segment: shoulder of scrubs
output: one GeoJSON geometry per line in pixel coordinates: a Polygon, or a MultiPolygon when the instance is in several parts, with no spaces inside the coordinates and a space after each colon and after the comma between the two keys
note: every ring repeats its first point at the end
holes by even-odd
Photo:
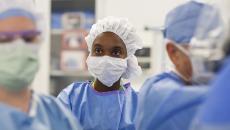
{"type": "Polygon", "coordinates": [[[211,86],[211,89],[208,95],[207,100],[198,115],[196,120],[195,121],[193,130],[229,130],[230,128],[230,105],[229,101],[230,97],[230,79],[229,81],[230,73],[230,58],[227,60],[223,70],[217,75],[215,80],[214,81],[211,86]]]}
{"type": "Polygon", "coordinates": [[[2,113],[0,117],[0,129],[3,130],[30,130],[28,129],[35,130],[62,130],[66,129],[71,130],[81,130],[81,129],[80,125],[76,122],[74,117],[61,105],[52,97],[33,94],[33,98],[31,103],[30,110],[28,114],[23,112],[19,110],[6,105],[0,105],[0,110],[2,113]]]}
{"type": "Polygon", "coordinates": [[[162,130],[187,130],[197,110],[205,99],[206,95],[207,88],[200,88],[196,87],[192,88],[178,88],[166,87],[168,88],[162,87],[151,87],[146,90],[146,91],[139,93],[139,97],[138,108],[135,121],[137,129],[143,130],[147,129],[162,130]]]}
{"type": "Polygon", "coordinates": [[[39,96],[41,100],[40,101],[41,104],[39,104],[38,108],[41,108],[41,110],[45,110],[50,119],[50,122],[53,122],[54,128],[56,130],[60,129],[77,130],[81,130],[81,128],[80,124],[77,119],[73,116],[69,110],[67,109],[59,102],[54,98],[54,97],[41,95],[39,96]],[[66,127],[63,127],[64,126],[66,127]]]}
{"type": "Polygon", "coordinates": [[[91,82],[89,81],[85,81],[87,82],[77,82],[73,83],[68,86],[63,90],[60,93],[57,97],[58,100],[66,107],[70,110],[72,110],[73,106],[72,105],[72,101],[71,99],[75,97],[80,96],[81,92],[82,89],[82,92],[85,88],[86,87],[91,86],[91,82]]]}
{"type": "Polygon", "coordinates": [[[141,88],[140,92],[145,90],[141,90],[143,89],[147,89],[149,87],[179,87],[184,86],[184,83],[182,79],[175,73],[171,71],[172,72],[166,72],[156,75],[153,76],[147,79],[141,88]]]}
{"type": "MultiPolygon", "coordinates": [[[[58,122],[55,122],[57,129],[60,129],[61,127],[61,123],[66,124],[66,128],[64,129],[73,130],[82,130],[81,126],[78,120],[79,119],[77,119],[72,115],[70,111],[63,106],[63,104],[62,104],[53,97],[49,96],[40,96],[44,102],[44,106],[50,106],[49,113],[55,116],[60,119],[61,122],[62,120],[62,123],[58,122]],[[56,107],[56,111],[55,109],[56,107]]],[[[55,119],[50,119],[53,120],[55,119]]]]}
{"type": "Polygon", "coordinates": [[[129,129],[131,130],[135,128],[134,121],[134,117],[136,112],[137,104],[137,93],[131,88],[130,84],[125,84],[123,90],[119,90],[107,92],[98,92],[94,90],[90,82],[77,82],[72,84],[65,89],[59,94],[58,99],[63,103],[68,106],[68,107],[72,112],[79,120],[81,125],[82,125],[83,129],[98,129],[102,130],[113,129],[129,129]]]}

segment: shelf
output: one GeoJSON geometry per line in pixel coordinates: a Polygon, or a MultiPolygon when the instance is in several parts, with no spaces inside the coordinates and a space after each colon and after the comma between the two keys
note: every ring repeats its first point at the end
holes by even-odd
{"type": "MultiPolygon", "coordinates": [[[[71,31],[71,29],[70,30],[65,29],[67,30],[63,29],[51,29],[51,35],[62,35],[64,31],[65,32],[71,31]]],[[[83,30],[88,31],[85,29],[78,28],[80,29],[72,29],[73,30],[83,30]]]]}
{"type": "Polygon", "coordinates": [[[82,71],[68,72],[63,71],[59,70],[55,70],[51,71],[51,72],[50,76],[53,77],[92,77],[90,73],[86,71],[82,71]]]}
{"type": "Polygon", "coordinates": [[[95,12],[95,0],[52,0],[52,12],[59,11],[72,10],[87,11],[95,12]]]}
{"type": "Polygon", "coordinates": [[[64,30],[62,29],[52,29],[51,32],[52,35],[61,35],[62,34],[64,30]]]}
{"type": "MultiPolygon", "coordinates": [[[[55,20],[61,23],[55,23],[56,25],[55,26],[51,26],[51,30],[50,34],[51,38],[50,56],[51,62],[50,60],[51,65],[51,69],[49,74],[50,82],[50,91],[52,95],[56,96],[67,86],[71,83],[75,82],[76,81],[80,81],[93,80],[94,78],[87,70],[71,71],[67,71],[59,70],[61,56],[60,53],[62,49],[62,34],[69,30],[64,30],[64,26],[62,29],[62,15],[67,12],[81,12],[85,14],[85,19],[89,19],[91,15],[95,15],[95,0],[52,0],[51,9],[52,16],[52,20],[55,20]]],[[[87,24],[83,26],[84,28],[88,29],[86,25],[88,25],[87,24]]],[[[51,25],[53,25],[53,21],[51,23],[51,25]]]]}
{"type": "Polygon", "coordinates": [[[150,62],[152,60],[151,57],[137,57],[139,63],[140,62],[150,62]]]}

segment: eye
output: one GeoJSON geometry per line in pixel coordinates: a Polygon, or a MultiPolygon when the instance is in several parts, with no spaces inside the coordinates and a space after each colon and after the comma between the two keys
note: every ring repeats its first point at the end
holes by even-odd
{"type": "Polygon", "coordinates": [[[25,36],[21,37],[23,38],[25,42],[30,43],[32,43],[36,41],[37,40],[37,36],[31,36],[33,35],[29,36],[25,36]]]}
{"type": "Polygon", "coordinates": [[[1,36],[0,37],[0,43],[12,42],[14,39],[14,37],[13,36],[3,35],[1,36]]]}
{"type": "Polygon", "coordinates": [[[101,48],[97,47],[94,49],[94,54],[97,55],[102,55],[103,51],[101,48]]]}
{"type": "Polygon", "coordinates": [[[120,49],[114,49],[112,52],[112,56],[115,57],[121,57],[122,53],[120,49]]]}

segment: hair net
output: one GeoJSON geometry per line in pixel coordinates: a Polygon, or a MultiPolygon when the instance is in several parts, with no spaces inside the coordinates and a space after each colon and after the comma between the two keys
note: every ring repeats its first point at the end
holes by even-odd
{"type": "Polygon", "coordinates": [[[39,20],[41,16],[40,13],[37,12],[34,1],[32,0],[0,0],[0,19],[4,19],[10,17],[21,16],[26,17],[32,20],[36,25],[38,29],[42,31],[42,26],[40,21],[39,20]]]}
{"type": "Polygon", "coordinates": [[[139,65],[138,64],[137,58],[134,55],[136,51],[137,50],[142,48],[142,41],[140,37],[137,34],[133,26],[129,23],[128,19],[124,18],[118,18],[110,16],[98,21],[97,23],[93,25],[87,37],[85,38],[87,43],[89,52],[91,52],[92,46],[94,41],[98,35],[104,32],[112,32],[119,36],[123,41],[125,44],[127,50],[128,56],[128,66],[126,71],[123,75],[122,78],[129,79],[134,76],[141,74],[141,69],[139,65]]]}
{"type": "Polygon", "coordinates": [[[171,11],[167,14],[165,24],[164,37],[167,39],[173,40],[175,42],[179,44],[189,44],[191,39],[193,36],[196,30],[197,23],[198,21],[203,8],[207,6],[206,4],[200,3],[195,1],[191,1],[177,7],[171,11]]]}

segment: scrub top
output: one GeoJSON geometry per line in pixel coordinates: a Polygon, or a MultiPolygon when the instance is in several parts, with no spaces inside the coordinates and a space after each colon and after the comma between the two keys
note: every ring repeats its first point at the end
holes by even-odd
{"type": "Polygon", "coordinates": [[[2,103],[0,103],[0,109],[1,113],[0,120],[0,130],[83,130],[78,122],[64,106],[58,102],[57,102],[55,98],[49,96],[39,95],[33,93],[32,99],[30,105],[29,113],[25,113],[15,108],[14,108],[2,103]]]}
{"type": "Polygon", "coordinates": [[[97,92],[92,86],[92,82],[89,81],[85,82],[79,82],[73,83],[61,92],[58,96],[58,100],[64,104],[79,120],[84,130],[122,130],[135,130],[134,119],[137,107],[137,94],[131,87],[130,83],[123,85],[123,89],[107,92],[97,92]]]}
{"type": "MultiPolygon", "coordinates": [[[[138,95],[138,107],[135,119],[136,130],[188,130],[194,118],[194,116],[200,108],[201,105],[204,101],[206,97],[206,92],[208,88],[206,87],[170,87],[168,83],[166,87],[158,87],[148,86],[141,90],[138,95]]],[[[176,84],[171,84],[174,85],[176,84]]]]}
{"type": "Polygon", "coordinates": [[[169,72],[165,72],[151,77],[147,79],[142,87],[141,86],[140,92],[143,91],[145,91],[141,89],[148,89],[150,87],[180,87],[185,86],[185,83],[184,82],[175,72],[171,71],[169,72]]]}

